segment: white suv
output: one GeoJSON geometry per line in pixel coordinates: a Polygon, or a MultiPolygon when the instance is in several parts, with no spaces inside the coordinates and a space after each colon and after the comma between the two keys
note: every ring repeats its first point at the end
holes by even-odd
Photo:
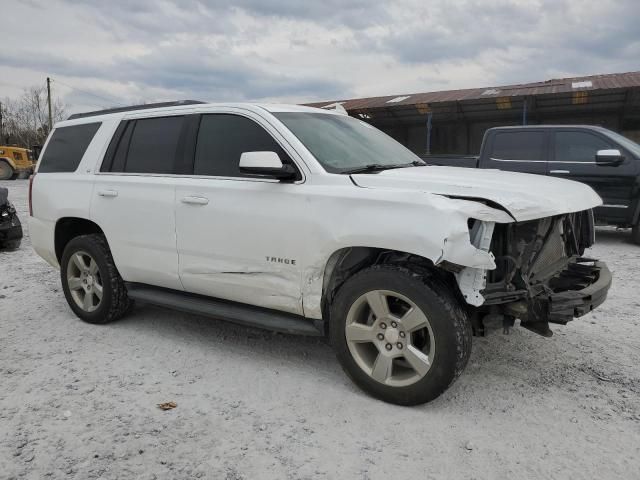
{"type": "Polygon", "coordinates": [[[36,252],[61,271],[63,291],[74,314],[90,323],[107,323],[131,311],[134,300],[290,333],[328,336],[346,373],[364,390],[385,401],[408,405],[426,402],[440,395],[464,369],[471,350],[472,330],[481,335],[485,315],[501,315],[507,328],[519,317],[521,325],[543,335],[550,335],[549,322],[563,324],[604,302],[612,278],[604,264],[580,257],[593,242],[593,208],[602,202],[588,186],[560,179],[499,171],[428,166],[407,149],[371,125],[337,112],[289,105],[189,104],[134,108],[77,115],[56,125],[43,150],[30,188],[30,235],[36,252]]]}

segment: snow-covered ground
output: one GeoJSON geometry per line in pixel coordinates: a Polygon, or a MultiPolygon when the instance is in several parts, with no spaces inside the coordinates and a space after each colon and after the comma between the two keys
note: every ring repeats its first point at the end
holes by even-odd
{"type": "MultiPolygon", "coordinates": [[[[427,405],[411,408],[395,407],[370,398],[354,387],[338,366],[330,347],[322,340],[276,334],[152,307],[139,307],[127,318],[106,326],[85,325],[71,313],[61,292],[58,273],[33,253],[25,224],[25,237],[19,251],[0,253],[0,478],[157,479],[207,478],[218,479],[320,478],[335,479],[461,478],[468,479],[572,478],[638,479],[640,467],[640,247],[629,243],[628,234],[601,228],[591,255],[607,261],[615,277],[608,301],[597,311],[564,327],[556,326],[551,340],[516,327],[509,336],[496,329],[483,338],[475,338],[472,356],[466,371],[442,397],[427,405]],[[177,408],[162,412],[156,404],[176,401],[177,408]]],[[[27,218],[27,181],[3,182],[24,223],[27,218]]]]}

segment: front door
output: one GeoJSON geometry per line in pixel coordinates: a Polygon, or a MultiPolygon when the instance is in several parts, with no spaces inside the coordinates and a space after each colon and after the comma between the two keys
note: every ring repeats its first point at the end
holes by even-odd
{"type": "Polygon", "coordinates": [[[295,313],[302,314],[301,281],[302,256],[305,250],[305,226],[299,219],[304,217],[305,205],[304,186],[301,182],[285,183],[270,179],[244,175],[239,169],[240,154],[249,151],[275,151],[284,163],[293,163],[278,142],[255,120],[242,115],[222,114],[202,114],[195,140],[193,175],[181,177],[176,188],[176,223],[180,278],[186,291],[238,302],[295,313]]]}
{"type": "Polygon", "coordinates": [[[622,164],[615,166],[604,166],[596,164],[596,154],[598,150],[613,149],[621,149],[612,140],[596,132],[587,132],[569,128],[554,132],[552,155],[549,162],[549,175],[582,182],[592,187],[603,199],[603,206],[596,208],[595,212],[596,218],[604,219],[609,223],[616,223],[625,224],[630,217],[633,205],[632,201],[636,178],[634,159],[628,155],[622,164]]]}

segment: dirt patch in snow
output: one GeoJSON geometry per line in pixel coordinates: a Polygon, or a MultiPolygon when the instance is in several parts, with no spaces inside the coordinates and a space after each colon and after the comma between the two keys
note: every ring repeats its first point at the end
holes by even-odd
{"type": "MultiPolygon", "coordinates": [[[[591,254],[608,262],[615,279],[608,301],[596,312],[554,330],[556,334],[549,340],[517,327],[506,337],[498,327],[483,338],[475,338],[470,364],[458,381],[438,400],[417,408],[401,408],[373,400],[355,388],[341,371],[327,342],[244,328],[206,318],[140,306],[129,317],[108,326],[85,325],[71,313],[61,292],[58,273],[33,253],[25,224],[25,238],[19,251],[0,253],[0,478],[155,479],[210,478],[216,479],[321,478],[387,479],[404,477],[489,479],[502,478],[637,478],[640,470],[640,283],[638,276],[640,247],[630,244],[626,233],[602,228],[591,254]],[[174,401],[177,407],[164,411],[157,405],[174,401]]],[[[24,224],[27,219],[27,181],[4,182],[24,224]]]]}

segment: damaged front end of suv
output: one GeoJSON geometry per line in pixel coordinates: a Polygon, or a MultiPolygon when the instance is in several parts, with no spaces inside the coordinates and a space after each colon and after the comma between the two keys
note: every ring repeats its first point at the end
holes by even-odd
{"type": "Polygon", "coordinates": [[[594,244],[594,222],[592,209],[579,212],[566,214],[529,221],[514,223],[494,224],[489,222],[471,221],[470,226],[471,239],[475,246],[489,251],[494,255],[496,266],[494,270],[463,269],[455,273],[462,293],[468,303],[472,306],[472,319],[476,333],[481,336],[484,332],[484,318],[490,315],[502,316],[505,330],[512,326],[516,318],[520,319],[522,326],[544,336],[552,336],[548,323],[565,324],[574,318],[583,316],[605,301],[612,280],[610,272],[604,263],[583,256],[585,250],[594,244]],[[480,285],[472,281],[480,275],[480,285]]]}

